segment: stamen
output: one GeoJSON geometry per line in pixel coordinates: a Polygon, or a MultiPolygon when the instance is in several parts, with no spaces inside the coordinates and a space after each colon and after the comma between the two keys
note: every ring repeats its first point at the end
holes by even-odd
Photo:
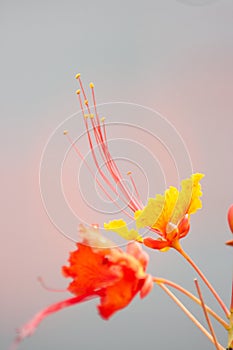
{"type": "Polygon", "coordinates": [[[134,180],[132,176],[132,172],[130,171],[128,171],[127,175],[128,175],[130,179],[136,194],[138,200],[143,207],[143,205],[138,191],[134,180]]]}
{"type": "Polygon", "coordinates": [[[104,134],[104,141],[107,148],[107,136],[106,132],[105,119],[107,118],[103,117],[102,116],[101,121],[104,134]]]}
{"type": "Polygon", "coordinates": [[[101,176],[105,182],[111,189],[115,193],[119,196],[124,203],[134,212],[139,209],[143,207],[141,203],[137,197],[131,196],[130,191],[124,183],[123,178],[116,164],[112,158],[109,152],[107,142],[105,124],[103,123],[101,128],[96,106],[96,103],[94,91],[94,84],[90,82],[90,87],[92,92],[92,96],[95,113],[95,116],[91,113],[88,100],[79,74],[77,76],[84,99],[84,103],[87,109],[93,129],[89,130],[87,121],[84,112],[81,98],[80,93],[78,94],[80,106],[85,120],[85,124],[87,132],[89,143],[94,161],[99,172],[101,176]],[[97,160],[93,145],[91,134],[91,131],[93,131],[96,143],[100,154],[111,176],[111,177],[121,190],[121,193],[115,189],[109,180],[102,171],[97,160]],[[104,136],[103,137],[102,130],[103,129],[104,136]]]}
{"type": "Polygon", "coordinates": [[[89,86],[90,86],[92,94],[92,97],[94,108],[97,121],[98,129],[99,129],[99,133],[101,133],[100,129],[100,125],[99,116],[98,117],[96,102],[94,88],[94,84],[91,82],[89,86]]]}
{"type": "MultiPolygon", "coordinates": [[[[123,209],[121,207],[112,197],[107,191],[99,180],[95,176],[94,172],[93,171],[87,162],[85,158],[80,151],[77,146],[69,135],[68,132],[63,132],[65,136],[66,136],[68,141],[74,150],[75,152],[83,162],[91,174],[93,178],[96,182],[99,187],[110,201],[114,203],[120,210],[122,212],[126,215],[131,219],[133,219],[133,216],[123,209]]],[[[117,192],[116,194],[118,194],[117,192]]]]}
{"type": "MultiPolygon", "coordinates": [[[[126,203],[123,197],[121,197],[120,193],[115,189],[109,181],[108,179],[102,171],[99,165],[97,160],[92,142],[91,135],[88,126],[87,122],[85,119],[85,124],[88,136],[89,143],[93,157],[93,159],[101,176],[111,189],[114,193],[115,193],[120,197],[122,201],[129,205],[128,201],[126,203]]],[[[107,156],[108,154],[102,141],[103,139],[100,129],[100,133],[97,132],[97,129],[93,118],[92,117],[91,121],[96,141],[99,151],[103,160],[106,164],[108,168],[109,161],[112,162],[111,156],[109,157],[107,156]],[[99,138],[101,134],[101,141],[99,138]],[[107,158],[107,163],[105,158],[105,157],[107,158]]],[[[87,98],[80,77],[78,78],[80,85],[85,101],[83,102],[86,104],[89,114],[91,114],[87,98]]],[[[115,183],[120,183],[120,179],[115,177],[114,173],[111,168],[111,170],[109,170],[114,179],[115,183]]],[[[80,106],[84,117],[85,118],[82,102],[80,94],[78,94],[80,106]]],[[[131,201],[129,195],[127,195],[127,191],[126,191],[125,195],[127,199],[127,196],[129,201],[131,201]]],[[[134,210],[134,208],[130,206],[130,210],[134,210]]],[[[119,186],[122,188],[122,185],[119,186]]],[[[124,188],[122,191],[124,192],[124,188]]]]}
{"type": "MultiPolygon", "coordinates": [[[[94,161],[98,170],[99,171],[101,176],[109,187],[110,187],[112,191],[118,195],[118,194],[113,186],[105,175],[102,171],[100,167],[99,166],[95,153],[94,148],[92,142],[91,136],[88,125],[87,120],[87,119],[89,116],[88,114],[84,114],[84,112],[82,102],[80,95],[78,96],[80,105],[85,121],[85,125],[87,133],[89,143],[93,158],[94,161]]],[[[98,146],[98,143],[97,144],[98,146]]]]}

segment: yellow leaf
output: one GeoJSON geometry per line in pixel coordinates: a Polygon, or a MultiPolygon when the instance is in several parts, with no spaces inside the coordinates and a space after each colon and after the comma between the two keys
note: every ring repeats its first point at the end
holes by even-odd
{"type": "Polygon", "coordinates": [[[122,237],[128,240],[135,240],[142,243],[143,241],[143,239],[136,230],[133,229],[129,230],[124,220],[120,219],[119,220],[115,220],[111,221],[108,223],[104,223],[104,227],[106,230],[115,232],[121,236],[122,237]]]}

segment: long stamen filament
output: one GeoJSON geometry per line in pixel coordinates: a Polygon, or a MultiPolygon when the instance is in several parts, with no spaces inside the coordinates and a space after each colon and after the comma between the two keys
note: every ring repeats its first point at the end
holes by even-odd
{"type": "Polygon", "coordinates": [[[93,178],[96,182],[100,188],[106,196],[110,201],[115,203],[115,204],[119,209],[122,212],[126,215],[131,219],[133,219],[133,216],[123,209],[121,207],[117,202],[118,201],[114,201],[113,197],[109,194],[105,188],[95,175],[93,171],[87,162],[85,158],[80,151],[77,146],[73,141],[69,135],[67,131],[64,131],[64,135],[67,137],[68,141],[74,150],[75,152],[83,162],[91,174],[93,178]]]}
{"type": "Polygon", "coordinates": [[[112,158],[108,150],[106,134],[105,125],[106,124],[102,123],[104,135],[102,133],[101,129],[100,122],[97,110],[95,94],[94,89],[94,84],[90,83],[95,114],[95,116],[91,114],[88,100],[79,74],[77,74],[75,78],[79,81],[80,88],[77,92],[79,98],[79,102],[85,121],[86,130],[87,130],[88,139],[94,161],[96,166],[105,182],[111,189],[115,193],[120,197],[122,201],[126,203],[130,209],[134,212],[139,209],[143,208],[143,206],[139,198],[133,196],[135,195],[131,195],[127,187],[124,183],[123,178],[115,162],[112,158]],[[114,181],[119,187],[123,196],[123,198],[118,191],[114,189],[112,185],[107,178],[100,168],[96,157],[91,136],[91,131],[88,127],[88,122],[86,117],[85,119],[85,114],[80,94],[82,92],[84,100],[84,105],[86,106],[88,113],[91,117],[91,122],[96,143],[99,150],[101,156],[104,161],[107,168],[110,174],[114,181]]]}
{"type": "MultiPolygon", "coordinates": [[[[96,166],[101,176],[104,181],[108,186],[115,194],[119,196],[119,194],[116,190],[115,188],[108,179],[103,172],[100,167],[97,160],[94,149],[91,137],[90,132],[88,125],[88,123],[85,112],[84,111],[82,101],[80,95],[80,93],[77,93],[79,100],[80,105],[83,116],[86,129],[89,143],[92,154],[93,159],[96,166]]],[[[80,90],[76,91],[79,92],[80,90]]]]}
{"type": "Polygon", "coordinates": [[[136,194],[136,196],[139,202],[141,207],[143,207],[143,204],[140,198],[139,192],[138,191],[134,180],[132,174],[130,170],[127,174],[129,177],[133,187],[136,194]]]}

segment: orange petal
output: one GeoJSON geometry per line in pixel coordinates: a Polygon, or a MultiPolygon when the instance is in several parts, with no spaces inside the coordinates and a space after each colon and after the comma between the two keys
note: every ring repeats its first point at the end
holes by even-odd
{"type": "Polygon", "coordinates": [[[156,240],[152,239],[154,238],[148,237],[144,239],[144,244],[149,247],[153,249],[157,249],[159,250],[163,249],[167,247],[170,247],[170,245],[168,241],[156,240]]]}
{"type": "Polygon", "coordinates": [[[188,233],[190,228],[190,223],[188,214],[186,214],[182,219],[179,224],[178,226],[179,238],[185,237],[188,233]]]}
{"type": "Polygon", "coordinates": [[[149,260],[149,256],[141,247],[137,242],[132,242],[127,244],[126,252],[137,259],[142,265],[144,269],[145,270],[146,270],[149,260]]]}
{"type": "Polygon", "coordinates": [[[69,291],[74,294],[77,295],[85,293],[92,293],[97,290],[105,287],[114,283],[120,279],[122,274],[120,267],[115,266],[113,270],[106,256],[110,250],[108,249],[99,250],[95,253],[92,248],[88,246],[78,243],[78,249],[70,254],[69,263],[70,261],[70,267],[64,266],[62,269],[64,276],[73,278],[73,280],[70,284],[68,288],[69,291]]]}
{"type": "Polygon", "coordinates": [[[99,306],[98,304],[98,309],[100,314],[102,318],[107,319],[112,316],[115,312],[127,306],[131,301],[144,284],[145,279],[138,279],[135,275],[134,271],[131,270],[126,267],[124,269],[124,277],[118,282],[111,286],[107,287],[105,295],[101,297],[101,302],[99,306]]]}
{"type": "Polygon", "coordinates": [[[143,298],[148,295],[151,290],[152,289],[154,284],[153,279],[154,278],[150,275],[147,275],[147,276],[143,285],[140,292],[140,297],[143,298]]]}

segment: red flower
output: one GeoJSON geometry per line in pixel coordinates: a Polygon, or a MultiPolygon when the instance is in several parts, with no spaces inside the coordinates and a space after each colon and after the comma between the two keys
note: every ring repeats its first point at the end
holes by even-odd
{"type": "Polygon", "coordinates": [[[96,297],[100,297],[100,302],[98,309],[101,317],[107,319],[112,316],[115,312],[127,306],[138,292],[141,298],[145,297],[150,291],[153,284],[152,277],[145,272],[148,262],[148,256],[137,243],[133,242],[128,244],[125,252],[117,247],[113,247],[112,243],[104,238],[100,233],[98,229],[93,227],[88,229],[82,226],[80,226],[80,233],[83,238],[82,243],[77,243],[77,249],[70,253],[69,261],[69,265],[62,268],[63,276],[72,278],[73,280],[66,289],[76,297],[59,302],[48,307],[37,314],[25,325],[20,329],[12,348],[14,350],[22,340],[33,333],[41,321],[48,315],[64,308],[90,299],[96,297]]]}
{"type": "Polygon", "coordinates": [[[87,229],[82,226],[81,231],[84,238],[83,243],[78,243],[75,251],[70,254],[69,262],[71,266],[65,267],[62,270],[65,277],[70,277],[74,280],[69,285],[68,289],[72,294],[79,295],[86,294],[100,297],[100,303],[98,306],[99,313],[104,319],[108,319],[115,312],[127,306],[139,291],[142,298],[148,293],[152,286],[151,277],[144,272],[148,262],[148,256],[135,242],[127,245],[126,253],[117,247],[112,248],[110,242],[101,236],[97,228],[87,229]]]}

